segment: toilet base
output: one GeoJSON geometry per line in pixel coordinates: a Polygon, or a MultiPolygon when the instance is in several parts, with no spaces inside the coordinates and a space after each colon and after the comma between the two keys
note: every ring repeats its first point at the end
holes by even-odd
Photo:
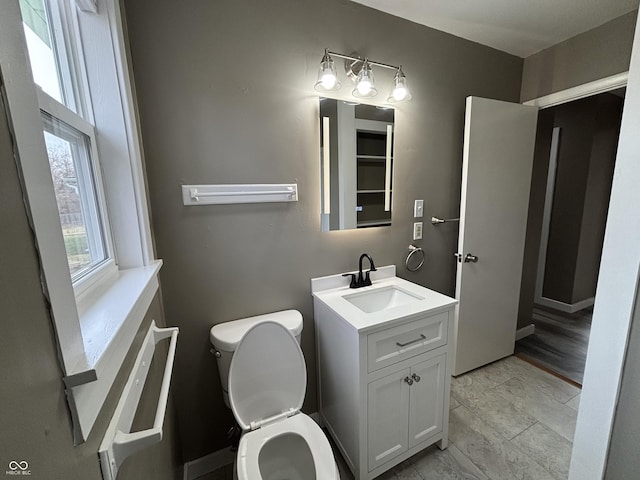
{"type": "Polygon", "coordinates": [[[231,445],[230,446],[231,451],[235,453],[238,449],[238,447],[242,433],[241,427],[236,423],[229,429],[227,433],[227,437],[229,440],[231,445]]]}

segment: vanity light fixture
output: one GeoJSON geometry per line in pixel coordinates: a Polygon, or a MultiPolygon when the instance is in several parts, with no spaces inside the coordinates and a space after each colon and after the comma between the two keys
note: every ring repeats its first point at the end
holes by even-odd
{"type": "Polygon", "coordinates": [[[390,95],[387,100],[388,102],[393,103],[406,101],[410,100],[412,96],[408,87],[406,77],[402,71],[402,67],[399,66],[394,77],[394,84],[390,95]]]}
{"type": "Polygon", "coordinates": [[[408,87],[407,80],[401,66],[395,66],[373,61],[367,58],[363,59],[357,56],[343,54],[326,50],[321,61],[317,82],[315,84],[315,89],[322,92],[334,92],[340,89],[341,83],[338,79],[335,64],[332,57],[337,57],[345,59],[345,68],[346,74],[355,84],[352,94],[358,98],[372,98],[378,93],[374,79],[373,66],[396,70],[391,91],[387,101],[392,104],[410,100],[412,96],[408,87]]]}
{"type": "Polygon", "coordinates": [[[322,92],[337,91],[341,86],[341,84],[337,78],[336,68],[333,60],[325,48],[325,53],[322,59],[318,76],[318,79],[315,85],[315,89],[322,92]]]}
{"type": "Polygon", "coordinates": [[[374,81],[374,76],[368,59],[365,59],[364,63],[361,68],[357,76],[356,86],[352,92],[353,95],[358,98],[367,98],[374,97],[377,93],[374,81]]]}

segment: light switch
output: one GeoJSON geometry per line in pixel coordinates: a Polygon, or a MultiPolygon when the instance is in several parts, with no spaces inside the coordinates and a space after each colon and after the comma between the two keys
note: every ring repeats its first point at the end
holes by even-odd
{"type": "Polygon", "coordinates": [[[413,240],[417,240],[422,239],[423,233],[423,223],[421,222],[416,222],[412,225],[414,225],[413,232],[413,240]]]}
{"type": "Polygon", "coordinates": [[[414,205],[414,218],[419,218],[423,217],[423,210],[424,200],[415,200],[414,205]]]}

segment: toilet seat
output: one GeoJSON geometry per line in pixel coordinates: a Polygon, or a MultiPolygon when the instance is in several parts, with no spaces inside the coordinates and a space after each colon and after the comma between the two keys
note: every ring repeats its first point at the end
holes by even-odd
{"type": "Polygon", "coordinates": [[[239,479],[262,480],[259,461],[259,454],[263,447],[271,440],[283,434],[296,434],[300,436],[302,441],[306,442],[313,458],[316,480],[339,480],[339,476],[334,456],[327,437],[314,420],[301,412],[293,416],[247,433],[241,437],[238,449],[237,470],[239,479]]]}
{"type": "Polygon", "coordinates": [[[265,321],[250,328],[241,339],[232,359],[229,371],[229,401],[235,417],[243,431],[254,430],[281,417],[294,414],[300,410],[304,400],[306,388],[306,366],[302,352],[295,338],[284,326],[272,321],[265,321]]]}
{"type": "MultiPolygon", "coordinates": [[[[295,338],[284,326],[272,321],[267,321],[255,325],[248,330],[238,344],[229,369],[229,400],[234,416],[243,430],[236,464],[239,478],[245,480],[262,480],[260,454],[263,448],[277,445],[277,441],[284,440],[312,457],[316,480],[338,480],[339,476],[331,447],[324,433],[312,419],[300,412],[306,389],[306,366],[302,352],[295,338]]],[[[282,453],[281,459],[287,460],[287,449],[279,450],[274,450],[282,453]]]]}

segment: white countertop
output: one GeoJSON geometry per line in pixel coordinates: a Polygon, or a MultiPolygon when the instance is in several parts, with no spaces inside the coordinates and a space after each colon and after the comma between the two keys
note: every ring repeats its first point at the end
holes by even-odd
{"type": "Polygon", "coordinates": [[[364,332],[382,327],[387,327],[401,321],[427,313],[446,309],[457,303],[455,299],[395,276],[395,265],[380,267],[376,272],[371,273],[372,285],[355,289],[349,288],[349,277],[344,277],[340,274],[312,279],[312,295],[341,317],[359,332],[364,332]],[[362,293],[389,286],[393,286],[422,298],[413,302],[374,312],[366,313],[344,298],[347,294],[362,293]]]}

